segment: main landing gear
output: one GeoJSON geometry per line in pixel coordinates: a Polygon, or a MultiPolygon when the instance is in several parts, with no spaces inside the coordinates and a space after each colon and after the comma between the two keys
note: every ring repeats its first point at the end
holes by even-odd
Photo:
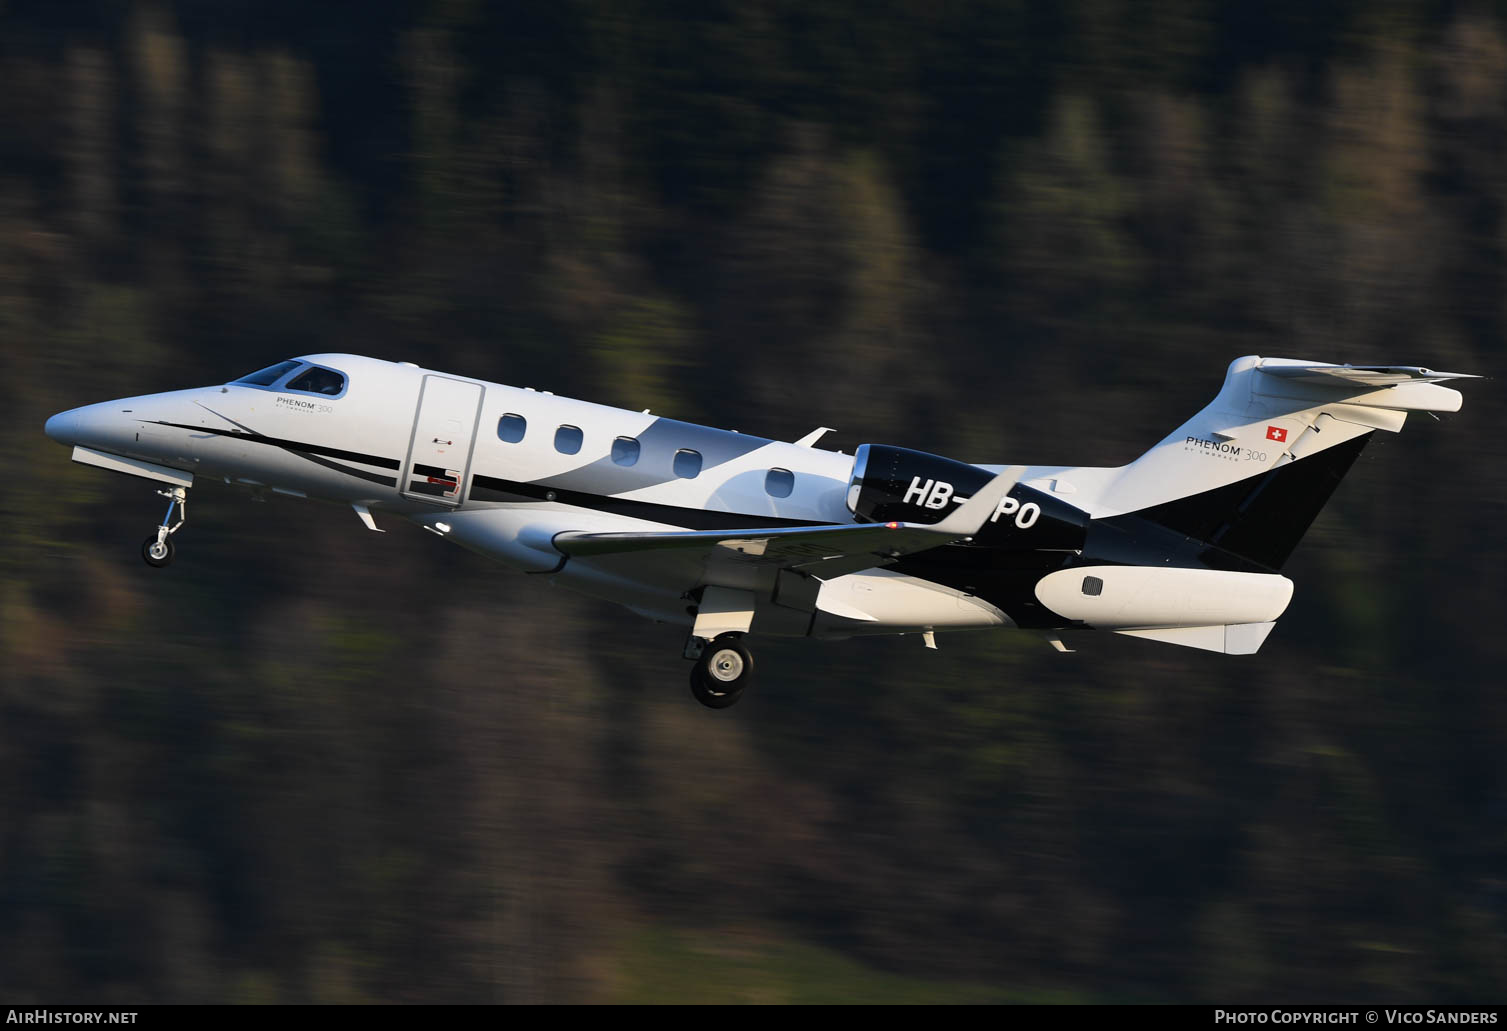
{"type": "Polygon", "coordinates": [[[723,709],[735,704],[752,681],[753,661],[751,654],[739,641],[741,634],[725,633],[708,643],[693,639],[693,644],[703,644],[692,670],[690,680],[692,694],[702,705],[715,709],[723,709]]]}
{"type": "Polygon", "coordinates": [[[159,568],[167,566],[173,560],[174,548],[171,536],[180,529],[186,518],[186,490],[181,487],[174,487],[167,490],[157,490],[157,494],[169,499],[168,510],[153,536],[147,538],[142,545],[142,555],[147,564],[159,568]],[[176,510],[178,517],[176,522],[172,521],[176,510]]]}

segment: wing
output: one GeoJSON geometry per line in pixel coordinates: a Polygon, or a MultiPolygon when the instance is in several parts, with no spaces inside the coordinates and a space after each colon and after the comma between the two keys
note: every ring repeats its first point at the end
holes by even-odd
{"type": "Polygon", "coordinates": [[[843,524],[793,528],[714,531],[593,533],[567,532],[554,536],[553,546],[568,556],[594,560],[613,559],[630,576],[634,565],[643,568],[643,579],[684,583],[686,590],[703,584],[745,583],[751,570],[761,567],[789,570],[824,579],[890,563],[899,557],[973,537],[989,519],[1025,470],[1022,466],[1007,468],[938,523],[843,524]]]}

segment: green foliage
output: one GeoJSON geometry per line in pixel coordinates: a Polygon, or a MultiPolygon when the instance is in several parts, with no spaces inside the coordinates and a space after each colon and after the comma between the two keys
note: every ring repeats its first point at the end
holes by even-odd
{"type": "Polygon", "coordinates": [[[628,299],[622,311],[609,313],[606,324],[591,339],[588,354],[601,379],[597,387],[604,401],[630,408],[647,408],[663,415],[686,416],[704,407],[697,399],[693,335],[685,311],[668,298],[640,297],[628,299]]]}
{"type": "Polygon", "coordinates": [[[794,943],[750,930],[722,934],[665,931],[657,928],[640,932],[623,943],[621,964],[603,1001],[616,1004],[654,1004],[672,1000],[678,1003],[708,1005],[737,1003],[815,1005],[1055,1004],[1093,1001],[1065,992],[1008,989],[978,984],[950,984],[904,977],[868,968],[830,950],[794,943]]]}

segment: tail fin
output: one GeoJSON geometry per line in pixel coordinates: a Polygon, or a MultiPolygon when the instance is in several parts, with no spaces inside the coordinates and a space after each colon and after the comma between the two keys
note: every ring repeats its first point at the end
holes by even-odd
{"type": "Polygon", "coordinates": [[[1400,431],[1409,411],[1459,411],[1462,401],[1460,393],[1437,382],[1464,376],[1401,366],[1341,366],[1250,356],[1234,360],[1214,401],[1136,461],[1110,473],[1096,499],[1094,514],[1099,518],[1133,514],[1274,570],[1283,565],[1375,430],[1400,431]]]}

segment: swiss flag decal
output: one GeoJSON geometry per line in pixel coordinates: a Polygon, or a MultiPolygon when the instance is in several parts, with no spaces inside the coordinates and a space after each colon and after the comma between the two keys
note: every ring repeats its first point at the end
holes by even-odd
{"type": "Polygon", "coordinates": [[[1268,425],[1266,435],[1267,439],[1279,442],[1285,442],[1287,437],[1287,430],[1281,427],[1268,425]]]}

